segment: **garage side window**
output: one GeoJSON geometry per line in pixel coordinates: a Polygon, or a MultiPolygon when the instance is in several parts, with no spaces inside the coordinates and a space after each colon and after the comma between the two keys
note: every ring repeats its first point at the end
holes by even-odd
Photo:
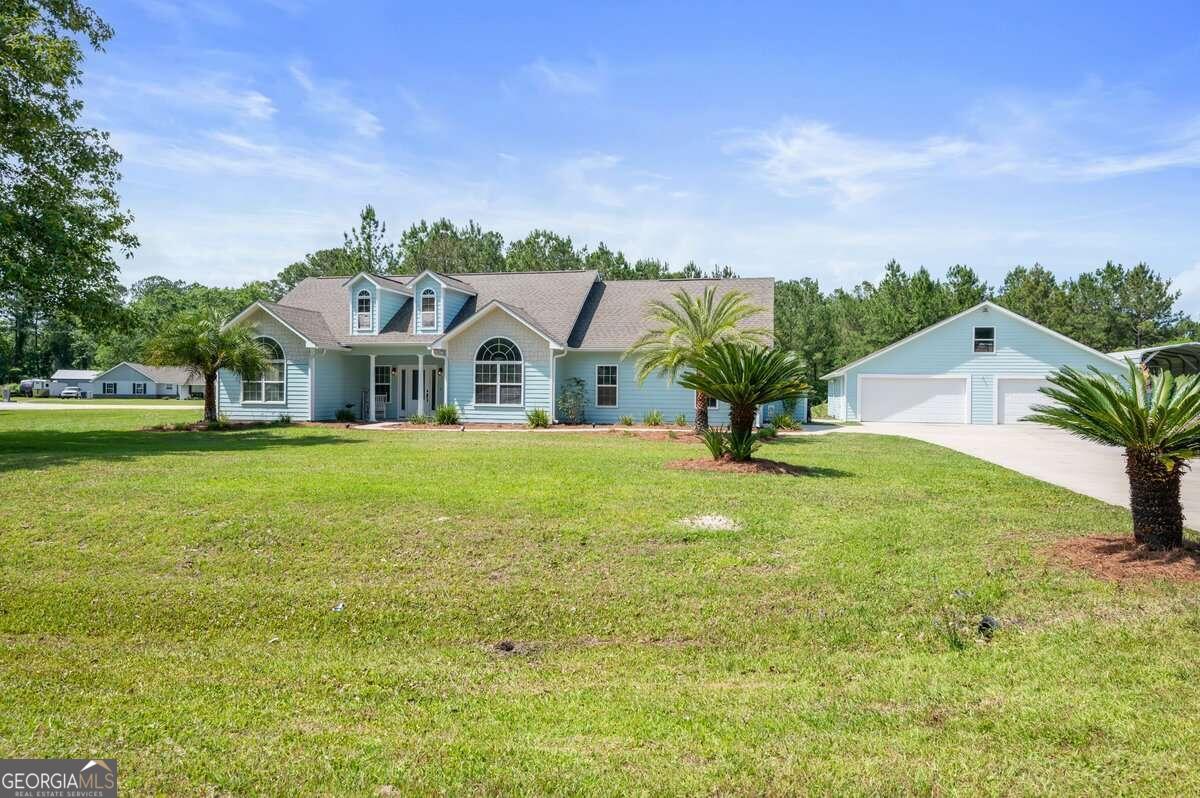
{"type": "Polygon", "coordinates": [[[995,327],[974,327],[973,350],[976,353],[995,353],[995,327]]]}

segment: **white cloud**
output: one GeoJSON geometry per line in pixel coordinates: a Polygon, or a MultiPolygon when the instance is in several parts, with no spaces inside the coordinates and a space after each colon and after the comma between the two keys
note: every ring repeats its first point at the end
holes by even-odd
{"type": "Polygon", "coordinates": [[[542,57],[525,66],[525,71],[540,85],[551,92],[567,95],[589,95],[599,93],[603,88],[606,78],[606,71],[603,65],[597,62],[587,67],[573,67],[551,63],[542,57]]]}
{"type": "Polygon", "coordinates": [[[964,158],[973,151],[970,143],[958,138],[934,137],[911,143],[896,143],[841,134],[827,124],[813,121],[786,123],[775,130],[743,135],[726,149],[731,152],[749,152],[757,175],[783,195],[816,192],[830,194],[837,205],[846,206],[872,198],[887,188],[894,180],[918,174],[964,158]]]}
{"type": "Polygon", "coordinates": [[[624,205],[623,192],[611,185],[606,178],[611,178],[613,169],[621,163],[621,157],[611,154],[595,153],[568,159],[553,170],[554,175],[571,198],[575,201],[583,200],[608,207],[617,208],[624,205]]]}
{"type": "Polygon", "coordinates": [[[139,104],[148,99],[160,100],[176,107],[224,112],[243,119],[259,121],[270,120],[278,111],[272,99],[256,90],[233,87],[235,80],[227,74],[211,73],[191,76],[172,82],[136,81],[113,77],[101,77],[95,82],[94,92],[104,95],[106,101],[111,103],[118,97],[125,101],[134,97],[139,104]]]}
{"type": "Polygon", "coordinates": [[[383,131],[383,125],[375,114],[357,104],[346,95],[344,84],[336,82],[321,82],[311,77],[305,65],[296,61],[289,68],[290,73],[305,92],[310,106],[316,111],[333,119],[336,123],[348,125],[357,135],[368,138],[374,138],[383,131]]]}

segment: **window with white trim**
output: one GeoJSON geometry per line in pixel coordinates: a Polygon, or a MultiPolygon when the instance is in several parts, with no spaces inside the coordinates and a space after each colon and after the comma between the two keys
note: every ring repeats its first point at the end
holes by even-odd
{"type": "Polygon", "coordinates": [[[436,303],[437,305],[436,292],[431,288],[425,288],[421,294],[420,317],[420,325],[421,329],[428,330],[436,329],[436,303]]]}
{"type": "Polygon", "coordinates": [[[384,365],[377,365],[375,368],[374,380],[375,384],[375,393],[377,400],[386,403],[390,403],[391,399],[391,367],[384,365]]]}
{"type": "Polygon", "coordinates": [[[978,327],[974,327],[973,344],[973,351],[976,353],[995,353],[995,328],[990,326],[986,327],[978,327]]]}
{"type": "Polygon", "coordinates": [[[285,399],[285,363],[283,350],[275,340],[268,337],[260,337],[255,340],[267,352],[267,362],[261,374],[242,379],[242,393],[241,402],[246,403],[283,403],[285,399]]]}
{"type": "Polygon", "coordinates": [[[356,331],[370,331],[373,327],[372,296],[369,290],[363,289],[358,292],[356,302],[356,331]]]}
{"type": "Polygon", "coordinates": [[[595,403],[597,407],[618,407],[618,365],[596,365],[596,399],[595,403]]]}
{"type": "Polygon", "coordinates": [[[146,394],[146,383],[133,382],[132,385],[132,394],[136,396],[146,394]]]}
{"type": "Polygon", "coordinates": [[[105,395],[116,395],[117,391],[117,382],[104,382],[102,385],[102,393],[105,395]]]}
{"type": "Polygon", "coordinates": [[[505,338],[493,338],[484,342],[477,351],[475,366],[475,405],[521,406],[523,402],[523,364],[520,350],[513,342],[505,338]]]}

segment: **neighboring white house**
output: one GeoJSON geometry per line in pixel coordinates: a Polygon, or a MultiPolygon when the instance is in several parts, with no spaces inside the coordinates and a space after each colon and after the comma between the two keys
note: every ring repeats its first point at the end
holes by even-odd
{"type": "Polygon", "coordinates": [[[93,377],[93,396],[99,398],[137,398],[148,397],[171,398],[203,397],[204,387],[202,376],[192,374],[185,367],[159,367],[135,363],[123,362],[93,377]]]}
{"type": "Polygon", "coordinates": [[[99,372],[91,370],[58,369],[51,377],[50,388],[50,395],[54,397],[60,396],[64,388],[75,387],[79,389],[81,396],[90,396],[94,394],[93,383],[99,372]]]}
{"type": "Polygon", "coordinates": [[[992,424],[1016,422],[1029,414],[1031,406],[1048,402],[1039,389],[1047,385],[1046,375],[1066,365],[1082,370],[1090,366],[1109,373],[1122,373],[1126,367],[1124,358],[1107,355],[990,302],[984,302],[821,377],[828,382],[829,416],[842,420],[992,424]]]}

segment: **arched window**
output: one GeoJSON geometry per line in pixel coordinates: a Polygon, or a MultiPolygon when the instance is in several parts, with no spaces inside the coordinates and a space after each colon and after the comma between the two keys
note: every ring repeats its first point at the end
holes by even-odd
{"type": "Polygon", "coordinates": [[[285,399],[285,360],[282,348],[274,339],[263,336],[255,340],[267,353],[267,362],[263,371],[256,376],[243,378],[241,402],[246,403],[283,403],[285,399]]]}
{"type": "Polygon", "coordinates": [[[372,329],[372,296],[369,290],[363,289],[358,292],[356,303],[356,329],[360,331],[372,329]]]}
{"type": "Polygon", "coordinates": [[[425,288],[421,294],[420,323],[421,328],[427,330],[436,329],[436,305],[437,303],[435,291],[431,288],[425,288]]]}
{"type": "Polygon", "coordinates": [[[493,338],[484,342],[477,350],[475,368],[475,404],[480,405],[496,405],[519,406],[523,405],[523,364],[520,350],[513,342],[505,338],[493,338]]]}

